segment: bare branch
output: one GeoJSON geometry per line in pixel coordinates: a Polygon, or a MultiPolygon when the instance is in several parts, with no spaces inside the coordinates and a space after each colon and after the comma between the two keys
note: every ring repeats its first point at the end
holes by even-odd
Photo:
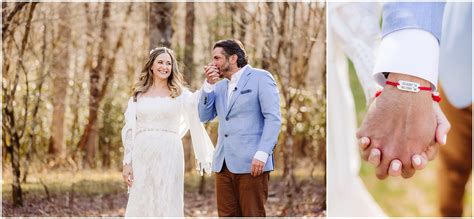
{"type": "MultiPolygon", "coordinates": [[[[4,19],[3,18],[2,35],[2,40],[5,41],[7,35],[6,34],[6,33],[11,22],[15,15],[19,13],[23,7],[27,5],[28,2],[18,2],[20,3],[16,3],[14,8],[8,15],[4,17],[2,16],[4,19]]],[[[2,13],[3,15],[3,10],[2,13]]],[[[35,2],[34,4],[36,4],[35,2]]]]}

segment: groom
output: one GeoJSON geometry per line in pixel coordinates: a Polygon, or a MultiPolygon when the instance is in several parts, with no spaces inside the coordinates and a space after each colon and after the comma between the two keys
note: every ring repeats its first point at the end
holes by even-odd
{"type": "Polygon", "coordinates": [[[268,194],[269,171],[274,170],[273,157],[273,151],[276,144],[281,125],[280,100],[276,84],[271,74],[267,71],[251,67],[248,63],[246,52],[241,42],[237,40],[221,40],[214,44],[212,54],[213,62],[204,68],[206,77],[203,87],[203,91],[198,106],[200,121],[209,122],[217,116],[219,120],[218,137],[217,145],[213,160],[212,169],[216,174],[215,181],[218,211],[218,216],[266,216],[265,209],[265,204],[268,194]],[[223,76],[223,80],[217,81],[223,76]]]}

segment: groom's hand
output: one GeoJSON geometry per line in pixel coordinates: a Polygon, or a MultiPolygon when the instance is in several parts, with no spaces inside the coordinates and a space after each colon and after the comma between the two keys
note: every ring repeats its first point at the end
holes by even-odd
{"type": "Polygon", "coordinates": [[[263,173],[263,171],[265,163],[259,160],[254,158],[252,161],[251,171],[251,175],[253,176],[257,176],[263,173]]]}
{"type": "Polygon", "coordinates": [[[205,66],[204,69],[207,82],[212,85],[216,83],[219,79],[219,71],[215,65],[210,64],[210,65],[205,66]]]}
{"type": "MultiPolygon", "coordinates": [[[[433,107],[433,101],[431,97],[431,92],[425,91],[421,91],[417,93],[413,93],[399,90],[393,86],[385,86],[384,90],[380,96],[369,106],[368,112],[360,128],[357,133],[357,138],[366,137],[370,138],[370,146],[365,149],[362,153],[362,158],[367,161],[371,153],[372,149],[379,149],[381,158],[377,167],[376,174],[379,179],[383,179],[387,177],[389,173],[389,167],[393,170],[398,167],[401,171],[401,175],[405,178],[410,177],[416,172],[412,165],[412,155],[417,154],[422,154],[429,146],[434,144],[436,127],[436,119],[433,107]],[[390,165],[395,160],[400,161],[399,165],[390,165]]],[[[391,81],[406,80],[420,83],[421,86],[430,86],[430,83],[422,79],[406,75],[391,73],[387,79],[391,81]]]]}

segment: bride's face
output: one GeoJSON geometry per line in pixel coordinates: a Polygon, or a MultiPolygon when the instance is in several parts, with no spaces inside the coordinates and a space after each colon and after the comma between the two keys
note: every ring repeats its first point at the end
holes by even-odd
{"type": "Polygon", "coordinates": [[[172,69],[172,61],[171,56],[167,53],[166,52],[157,56],[153,63],[152,70],[155,79],[162,79],[160,80],[166,79],[171,75],[172,69]]]}

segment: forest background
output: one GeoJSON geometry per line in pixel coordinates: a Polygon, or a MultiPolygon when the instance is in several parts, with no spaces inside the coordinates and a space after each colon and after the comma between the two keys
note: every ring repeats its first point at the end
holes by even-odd
{"type": "MultiPolygon", "coordinates": [[[[287,3],[192,3],[52,3],[2,2],[2,216],[123,216],[127,198],[126,187],[121,178],[123,150],[120,134],[123,123],[123,113],[133,85],[151,49],[158,46],[165,46],[175,50],[180,67],[191,90],[199,89],[204,80],[202,68],[211,60],[212,44],[218,40],[233,38],[241,40],[245,46],[252,66],[269,70],[276,79],[280,93],[283,123],[275,152],[276,170],[271,174],[269,198],[267,204],[267,216],[325,216],[326,101],[325,97],[326,64],[326,23],[325,4],[313,2],[287,3]]],[[[184,139],[186,172],[185,185],[185,216],[217,216],[212,177],[200,177],[194,170],[194,157],[188,134],[184,139]]],[[[205,125],[214,143],[217,138],[217,120],[205,125]]]]}

